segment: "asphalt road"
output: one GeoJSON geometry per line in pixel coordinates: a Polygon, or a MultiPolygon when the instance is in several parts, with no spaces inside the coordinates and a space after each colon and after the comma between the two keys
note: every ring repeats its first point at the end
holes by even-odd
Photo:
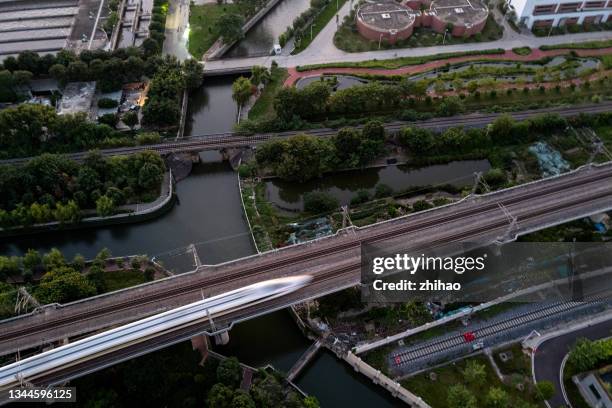
{"type": "Polygon", "coordinates": [[[580,338],[587,338],[593,340],[608,337],[612,335],[612,315],[610,320],[570,332],[548,340],[538,346],[535,355],[534,368],[536,381],[549,381],[554,384],[556,392],[552,399],[548,401],[551,408],[558,408],[566,405],[565,401],[562,394],[559,374],[562,361],[572,345],[580,338]]]}

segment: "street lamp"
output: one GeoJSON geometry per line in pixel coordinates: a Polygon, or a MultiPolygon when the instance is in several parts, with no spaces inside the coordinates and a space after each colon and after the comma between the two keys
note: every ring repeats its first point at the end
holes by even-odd
{"type": "Polygon", "coordinates": [[[383,34],[381,33],[379,37],[378,49],[380,50],[381,46],[381,43],[383,34]]]}
{"type": "Polygon", "coordinates": [[[445,39],[448,32],[448,28],[446,28],[444,33],[443,42],[443,46],[445,43],[445,39]]]}

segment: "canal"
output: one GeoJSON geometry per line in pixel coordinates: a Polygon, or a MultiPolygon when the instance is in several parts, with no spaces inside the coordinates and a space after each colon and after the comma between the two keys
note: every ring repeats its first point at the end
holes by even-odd
{"type": "Polygon", "coordinates": [[[365,190],[372,195],[377,185],[384,184],[390,187],[396,192],[419,186],[429,186],[449,184],[459,188],[472,185],[474,180],[474,172],[485,172],[490,169],[490,163],[486,160],[464,160],[441,165],[433,165],[420,168],[398,165],[340,172],[299,184],[277,179],[270,179],[265,182],[267,199],[278,207],[290,210],[303,210],[303,198],[306,193],[317,191],[324,191],[335,197],[341,205],[349,204],[358,191],[365,190]]]}
{"type": "MultiPolygon", "coordinates": [[[[242,257],[255,252],[242,210],[236,175],[227,163],[222,162],[218,152],[201,153],[202,163],[195,166],[191,175],[177,184],[178,203],[168,213],[154,220],[137,224],[48,233],[0,240],[0,253],[4,255],[22,255],[29,247],[43,252],[55,247],[69,257],[79,253],[90,259],[105,246],[115,255],[143,254],[155,255],[196,242],[200,258],[206,263],[216,263],[242,257]]],[[[236,356],[246,363],[258,366],[270,364],[282,371],[287,371],[309,345],[286,311],[282,311],[239,324],[231,331],[229,345],[216,348],[223,353],[236,356]]],[[[303,373],[297,380],[299,386],[319,399],[323,407],[343,406],[362,407],[394,407],[400,404],[385,391],[375,386],[330,354],[322,353],[303,373]]],[[[231,131],[235,106],[231,100],[231,78],[213,78],[192,96],[188,120],[189,126],[186,135],[231,131]]]]}
{"type": "Polygon", "coordinates": [[[250,30],[246,33],[245,38],[238,43],[225,54],[226,58],[270,55],[273,45],[277,43],[279,37],[293,21],[296,17],[309,8],[310,0],[281,0],[267,15],[250,30]]]}

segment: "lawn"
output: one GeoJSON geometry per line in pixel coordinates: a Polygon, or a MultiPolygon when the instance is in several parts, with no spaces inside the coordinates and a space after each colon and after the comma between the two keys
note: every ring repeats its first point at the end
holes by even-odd
{"type": "Polygon", "coordinates": [[[133,270],[129,269],[129,270],[114,271],[104,272],[104,281],[108,290],[105,291],[109,292],[141,284],[146,282],[143,272],[139,270],[133,270]]]}
{"type": "Polygon", "coordinates": [[[222,15],[230,13],[241,14],[240,7],[234,4],[227,4],[219,5],[215,3],[214,4],[192,5],[190,9],[190,16],[189,21],[190,27],[188,45],[188,49],[191,55],[197,59],[201,59],[203,55],[213,44],[217,40],[219,36],[215,27],[217,21],[222,15]]]}
{"type": "MultiPolygon", "coordinates": [[[[384,41],[380,44],[381,49],[389,49],[410,48],[448,45],[479,42],[484,42],[497,40],[501,38],[503,34],[503,28],[497,24],[492,16],[490,15],[482,32],[468,38],[447,36],[436,32],[429,28],[425,27],[421,27],[415,28],[411,37],[405,40],[401,40],[392,45],[384,41]]],[[[379,45],[378,41],[373,41],[366,39],[359,34],[356,29],[354,20],[350,19],[343,23],[334,36],[334,44],[340,49],[349,52],[361,52],[379,49],[379,45]]]]}
{"type": "Polygon", "coordinates": [[[265,87],[261,94],[249,112],[249,119],[253,120],[270,119],[274,117],[275,113],[273,104],[275,95],[282,87],[284,82],[288,75],[288,73],[286,69],[276,67],[271,69],[271,80],[265,87]]]}
{"type": "MultiPolygon", "coordinates": [[[[526,391],[519,394],[516,388],[502,383],[495,374],[486,357],[480,355],[475,357],[463,360],[432,370],[437,375],[437,379],[433,382],[429,377],[429,373],[423,373],[401,381],[402,386],[422,398],[434,408],[444,408],[448,407],[447,400],[447,394],[449,387],[459,384],[463,384],[477,398],[477,407],[483,407],[487,406],[485,401],[487,393],[491,387],[499,387],[506,391],[510,397],[510,402],[509,406],[513,407],[518,406],[521,399],[535,404],[534,397],[526,391]],[[485,366],[486,374],[486,379],[480,384],[471,384],[466,381],[463,373],[466,363],[471,360],[476,361],[485,366]]],[[[537,407],[543,407],[544,405],[540,403],[537,407]]]]}
{"type": "Polygon", "coordinates": [[[327,5],[315,18],[313,22],[314,25],[312,29],[312,40],[310,36],[310,24],[303,30],[306,34],[296,46],[292,54],[298,54],[309,46],[312,41],[318,34],[335,16],[340,8],[345,4],[347,0],[339,0],[335,1],[331,0],[327,5]]]}
{"type": "Polygon", "coordinates": [[[500,350],[494,350],[493,356],[501,372],[505,375],[509,375],[518,374],[527,377],[531,377],[531,361],[530,357],[523,353],[521,345],[518,342],[510,347],[500,350]],[[504,362],[499,357],[500,352],[512,352],[512,358],[504,362]]]}
{"type": "Polygon", "coordinates": [[[594,49],[607,48],[612,47],[612,40],[602,40],[598,41],[594,41],[582,42],[570,43],[554,45],[544,45],[539,48],[543,50],[564,49],[594,49]]]}
{"type": "Polygon", "coordinates": [[[341,62],[325,64],[317,64],[301,66],[297,67],[298,71],[306,71],[320,68],[341,67],[371,68],[394,69],[414,65],[418,65],[433,61],[466,56],[479,55],[503,54],[506,50],[498,48],[496,49],[490,49],[479,51],[473,51],[450,53],[442,53],[428,56],[414,57],[403,57],[386,60],[380,60],[374,59],[366,61],[356,62],[341,62]]]}

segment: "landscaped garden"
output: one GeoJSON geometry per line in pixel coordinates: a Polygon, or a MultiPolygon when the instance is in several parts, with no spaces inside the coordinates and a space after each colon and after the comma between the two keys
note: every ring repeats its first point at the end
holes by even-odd
{"type": "Polygon", "coordinates": [[[408,378],[401,381],[402,386],[422,398],[434,408],[461,408],[494,407],[533,408],[545,406],[537,394],[537,390],[532,388],[528,380],[522,379],[524,391],[519,391],[515,384],[508,384],[502,383],[495,373],[486,357],[481,355],[456,362],[408,378]]]}

